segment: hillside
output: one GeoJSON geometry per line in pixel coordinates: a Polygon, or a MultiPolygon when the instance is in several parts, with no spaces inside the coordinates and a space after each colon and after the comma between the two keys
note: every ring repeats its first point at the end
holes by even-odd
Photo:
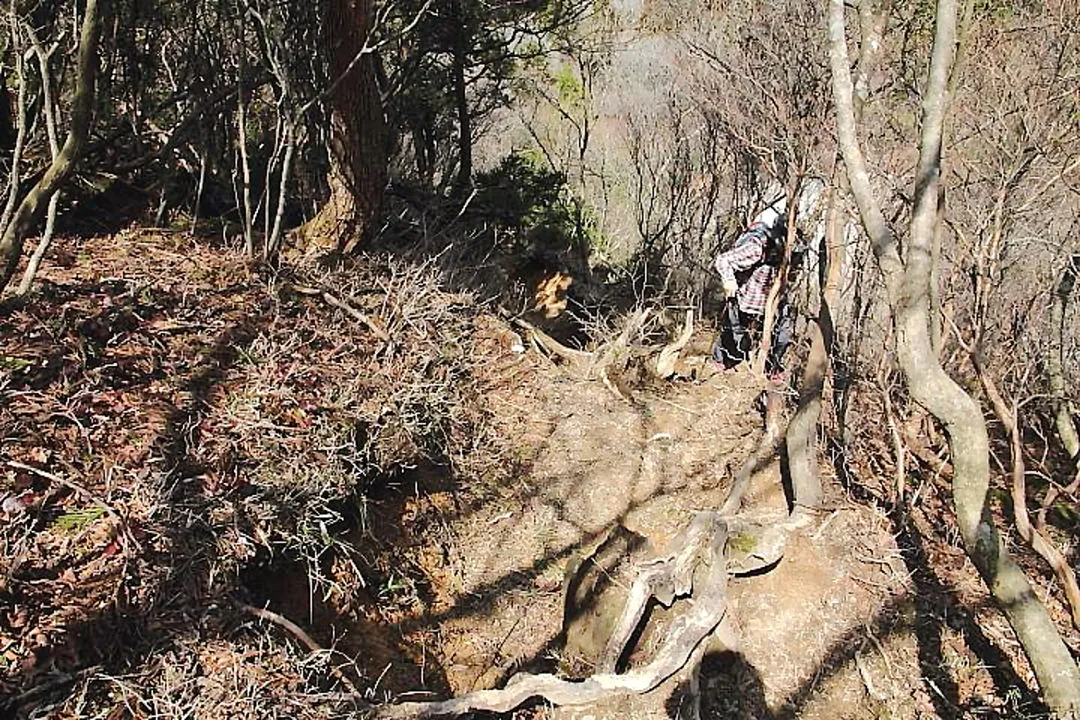
{"type": "MultiPolygon", "coordinates": [[[[620,578],[678,534],[694,511],[721,506],[733,476],[763,433],[759,383],[748,370],[669,381],[592,378],[519,343],[522,336],[468,293],[452,291],[432,266],[386,255],[364,256],[335,271],[306,266],[278,274],[252,268],[239,253],[184,234],[132,230],[120,236],[60,241],[33,304],[10,303],[2,323],[3,526],[3,692],[15,717],[319,717],[364,715],[369,702],[436,699],[500,685],[517,671],[589,672],[604,614],[570,617],[570,643],[563,633],[564,588],[574,571],[621,532],[637,547],[605,570],[620,578]]],[[[929,482],[909,523],[830,467],[823,467],[827,499],[812,523],[793,532],[778,566],[730,581],[729,612],[739,636],[738,647],[705,654],[700,677],[701,715],[706,718],[1013,716],[1034,710],[1030,678],[1010,674],[1025,663],[960,548],[938,483],[929,482]]],[[[563,712],[536,706],[518,717],[688,718],[685,690],[694,679],[682,671],[653,693],[563,712]]],[[[768,526],[789,510],[778,458],[756,473],[742,516],[768,526]]],[[[629,659],[645,662],[685,605],[653,609],[629,659]]]]}

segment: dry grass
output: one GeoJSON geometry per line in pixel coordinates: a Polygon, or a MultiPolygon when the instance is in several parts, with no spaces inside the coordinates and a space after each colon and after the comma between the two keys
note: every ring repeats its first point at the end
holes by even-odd
{"type": "MultiPolygon", "coordinates": [[[[119,237],[63,242],[32,303],[8,309],[0,323],[5,349],[0,385],[0,422],[4,436],[0,497],[8,499],[0,532],[0,689],[19,716],[94,717],[326,717],[308,695],[334,686],[329,664],[343,663],[340,653],[310,653],[280,628],[253,620],[235,608],[250,599],[244,574],[286,562],[303,569],[312,602],[349,607],[366,586],[385,582],[387,544],[360,542],[397,522],[393,517],[370,517],[369,501],[418,466],[444,467],[465,486],[494,487],[516,467],[485,404],[500,383],[514,382],[499,362],[510,346],[501,324],[482,313],[471,295],[446,291],[434,266],[381,255],[330,271],[307,268],[274,278],[252,270],[236,253],[203,245],[188,237],[132,233],[119,237]],[[390,341],[321,300],[290,291],[292,283],[324,287],[379,324],[390,341]]],[[[377,681],[348,668],[362,688],[377,681]]]]}

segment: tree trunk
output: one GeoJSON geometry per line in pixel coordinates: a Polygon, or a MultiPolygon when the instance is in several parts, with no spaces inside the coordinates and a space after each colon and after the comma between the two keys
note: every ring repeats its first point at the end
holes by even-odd
{"type": "Polygon", "coordinates": [[[1080,589],[1075,575],[1066,558],[1049,537],[1040,530],[1032,526],[1027,507],[1026,476],[1026,466],[1023,456],[1022,434],[1015,398],[1010,408],[976,353],[972,361],[981,384],[995,414],[1009,436],[1012,465],[1012,478],[1011,495],[1014,513],[1014,519],[1018,534],[1050,565],[1063,589],[1070,608],[1074,626],[1080,628],[1080,589]]]}
{"type": "Polygon", "coordinates": [[[1062,352],[1065,311],[1080,272],[1080,253],[1070,258],[1056,288],[1051,306],[1051,330],[1050,347],[1047,360],[1050,387],[1055,407],[1055,415],[1057,432],[1066,450],[1074,462],[1078,472],[1080,472],[1080,437],[1071,415],[1065,390],[1065,381],[1062,365],[1062,352]]]}
{"type": "Polygon", "coordinates": [[[10,97],[7,91],[7,78],[6,73],[0,74],[0,122],[0,156],[7,156],[11,154],[14,148],[17,133],[14,118],[14,114],[10,97]]]}
{"type": "Polygon", "coordinates": [[[336,86],[330,94],[329,103],[331,110],[330,157],[331,167],[327,177],[330,196],[316,217],[303,228],[301,233],[307,243],[338,248],[350,253],[368,235],[380,211],[388,178],[387,129],[378,87],[374,50],[369,41],[375,17],[374,0],[331,0],[326,18],[324,30],[331,57],[330,78],[336,86]]]}
{"type": "Polygon", "coordinates": [[[452,0],[451,7],[453,29],[452,36],[452,73],[454,85],[454,93],[459,132],[458,144],[459,148],[459,163],[455,189],[462,190],[471,186],[472,174],[472,153],[471,120],[469,113],[465,72],[468,56],[468,31],[459,0],[452,0]]]}
{"type": "Polygon", "coordinates": [[[70,129],[62,149],[43,175],[22,201],[0,239],[0,255],[3,265],[0,275],[0,292],[6,287],[17,269],[25,240],[40,221],[47,202],[69,177],[80,157],[86,144],[92,122],[98,42],[101,26],[97,0],[88,0],[80,32],[77,67],[75,95],[72,108],[70,129]]]}
{"type": "MultiPolygon", "coordinates": [[[[57,119],[57,108],[52,89],[52,79],[50,71],[50,60],[51,52],[46,52],[31,28],[26,28],[38,60],[42,97],[42,105],[41,112],[44,114],[51,161],[55,162],[59,155],[60,149],[56,125],[57,119]]],[[[20,296],[29,292],[42,262],[54,236],[57,211],[60,194],[58,188],[51,196],[47,207],[45,228],[30,258],[17,291],[20,296]]]]}
{"type": "Polygon", "coordinates": [[[871,187],[868,170],[857,139],[853,94],[845,36],[844,0],[831,0],[829,16],[830,52],[839,142],[855,198],[885,282],[897,332],[897,352],[910,392],[945,427],[954,464],[954,493],[957,518],[965,549],[1013,627],[1033,667],[1048,704],[1057,713],[1068,717],[1080,712],[1080,674],[1043,605],[1036,598],[1025,575],[1006,552],[991,521],[986,499],[989,480],[988,437],[980,406],[944,372],[933,349],[930,336],[929,297],[933,235],[937,212],[942,132],[956,24],[956,0],[938,0],[932,58],[923,101],[922,126],[907,260],[901,260],[896,240],[888,228],[871,187]]]}
{"type": "MultiPolygon", "coordinates": [[[[827,219],[825,254],[820,260],[827,268],[827,275],[819,280],[821,290],[819,316],[810,327],[811,347],[804,372],[798,407],[788,427],[785,440],[794,501],[799,506],[812,508],[821,503],[822,491],[817,462],[817,427],[820,416],[826,377],[830,369],[834,330],[832,313],[839,303],[843,269],[846,255],[838,192],[834,187],[830,200],[827,219]]],[[[892,0],[862,0],[857,6],[860,25],[860,46],[855,71],[854,116],[859,119],[871,93],[872,80],[883,46],[883,38],[892,0]]]]}
{"type": "Polygon", "coordinates": [[[820,416],[825,379],[829,370],[834,335],[832,313],[838,301],[842,271],[843,253],[842,227],[840,221],[840,198],[833,188],[829,202],[824,250],[819,261],[827,265],[827,276],[821,279],[820,307],[816,321],[810,326],[811,346],[802,380],[797,411],[788,426],[785,438],[795,506],[812,510],[817,508],[823,497],[817,462],[817,427],[820,416]]]}

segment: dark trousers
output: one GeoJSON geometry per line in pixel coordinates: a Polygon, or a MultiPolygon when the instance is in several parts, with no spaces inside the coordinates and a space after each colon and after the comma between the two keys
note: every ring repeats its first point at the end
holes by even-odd
{"type": "MultiPolygon", "coordinates": [[[[739,309],[737,300],[731,298],[726,305],[721,332],[714,343],[712,351],[712,358],[725,368],[731,368],[750,358],[750,354],[760,341],[764,319],[762,315],[746,313],[739,309]]],[[[766,363],[766,373],[770,374],[781,371],[783,357],[793,338],[794,322],[787,303],[782,303],[777,314],[773,330],[773,335],[766,363]]]]}

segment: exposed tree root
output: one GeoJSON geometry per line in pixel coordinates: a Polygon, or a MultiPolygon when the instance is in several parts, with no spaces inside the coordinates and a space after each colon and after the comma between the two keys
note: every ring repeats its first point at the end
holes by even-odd
{"type": "Polygon", "coordinates": [[[693,310],[687,310],[683,327],[679,337],[674,341],[661,349],[654,366],[654,374],[661,379],[667,379],[675,374],[677,362],[681,351],[689,342],[693,334],[694,324],[693,310]]]}
{"type": "Polygon", "coordinates": [[[643,565],[601,662],[601,672],[581,681],[566,680],[550,674],[520,674],[512,677],[504,689],[483,690],[445,701],[425,703],[405,703],[380,709],[379,718],[415,718],[459,715],[474,711],[508,712],[533,698],[543,698],[556,705],[579,705],[592,703],[620,694],[644,694],[654,689],[688,664],[703,641],[717,629],[727,614],[727,567],[725,551],[728,534],[727,522],[715,511],[698,512],[688,526],[671,542],[663,555],[643,565]],[[612,671],[641,620],[647,603],[653,598],[666,605],[692,594],[695,602],[672,625],[663,644],[651,661],[642,667],[617,675],[612,671]]]}
{"type": "Polygon", "coordinates": [[[783,416],[783,399],[777,387],[771,383],[766,393],[765,431],[754,450],[746,460],[736,475],[730,493],[719,512],[725,516],[731,516],[737,513],[741,506],[743,497],[754,474],[774,457],[785,434],[787,424],[783,416]]]}
{"type": "MultiPolygon", "coordinates": [[[[756,572],[774,565],[781,559],[790,533],[812,518],[799,510],[787,517],[753,519],[735,516],[752,474],[774,457],[786,432],[782,397],[778,387],[769,387],[766,399],[766,430],[755,450],[741,468],[730,496],[721,510],[697,512],[686,527],[668,544],[663,553],[641,564],[597,664],[597,673],[583,680],[571,680],[551,674],[517,674],[503,688],[483,690],[443,701],[402,703],[379,708],[375,716],[388,719],[458,716],[472,712],[508,712],[537,697],[560,707],[595,703],[622,694],[646,694],[680,671],[689,672],[692,709],[699,706],[696,677],[707,639],[714,645],[734,648],[738,642],[727,612],[727,576],[756,572]],[[669,627],[663,644],[647,664],[619,674],[618,665],[630,647],[652,600],[670,608],[679,598],[693,601],[669,627]],[[740,540],[729,554],[729,536],[740,540]]],[[[626,358],[632,337],[642,330],[650,312],[643,310],[631,317],[617,339],[591,353],[568,348],[522,319],[513,320],[543,352],[586,366],[591,373],[598,367],[606,380],[606,369],[626,358]]],[[[679,337],[661,350],[655,366],[657,376],[670,377],[670,368],[693,333],[693,317],[689,312],[679,337]]]]}

